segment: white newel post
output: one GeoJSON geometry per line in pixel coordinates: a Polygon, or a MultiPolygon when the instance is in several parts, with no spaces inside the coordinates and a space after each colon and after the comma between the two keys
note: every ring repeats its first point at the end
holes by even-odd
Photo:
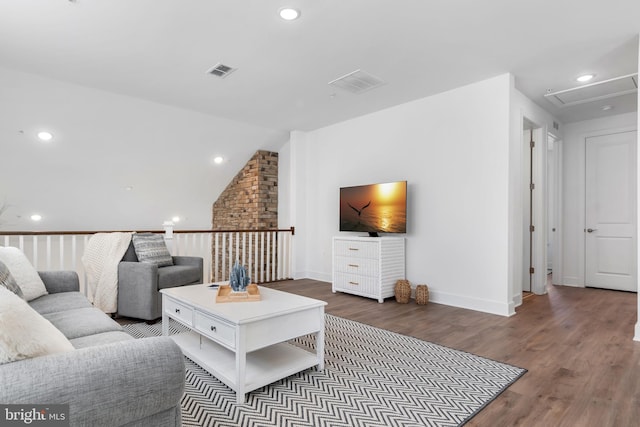
{"type": "Polygon", "coordinates": [[[174,223],[171,221],[164,221],[163,226],[163,228],[165,232],[164,239],[168,249],[171,254],[174,255],[173,240],[173,231],[174,223]]]}

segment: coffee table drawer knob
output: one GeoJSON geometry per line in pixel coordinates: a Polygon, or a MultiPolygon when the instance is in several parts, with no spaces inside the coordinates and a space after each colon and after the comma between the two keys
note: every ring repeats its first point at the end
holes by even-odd
{"type": "Polygon", "coordinates": [[[217,332],[217,328],[214,326],[210,326],[210,330],[214,332],[217,332]]]}
{"type": "Polygon", "coordinates": [[[179,314],[180,313],[180,309],[176,308],[175,311],[175,313],[179,314]]]}

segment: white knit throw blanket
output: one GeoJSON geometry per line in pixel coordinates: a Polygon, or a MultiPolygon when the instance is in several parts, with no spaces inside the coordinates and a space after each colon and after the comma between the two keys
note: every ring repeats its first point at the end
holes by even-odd
{"type": "Polygon", "coordinates": [[[131,240],[132,233],[114,232],[116,233],[95,233],[88,241],[82,259],[86,274],[87,297],[96,307],[107,313],[117,313],[117,299],[118,265],[125,253],[131,240]]]}

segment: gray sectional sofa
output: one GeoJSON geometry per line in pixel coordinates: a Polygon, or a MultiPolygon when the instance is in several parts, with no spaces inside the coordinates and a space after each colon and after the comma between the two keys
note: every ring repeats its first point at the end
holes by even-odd
{"type": "Polygon", "coordinates": [[[93,307],[79,291],[79,280],[75,271],[39,272],[49,294],[30,301],[30,306],[45,317],[71,341],[74,351],[26,359],[0,365],[0,402],[7,404],[68,404],[71,426],[181,426],[180,401],[184,391],[185,373],[184,357],[178,346],[168,337],[135,339],[123,331],[122,327],[101,311],[93,307]]]}

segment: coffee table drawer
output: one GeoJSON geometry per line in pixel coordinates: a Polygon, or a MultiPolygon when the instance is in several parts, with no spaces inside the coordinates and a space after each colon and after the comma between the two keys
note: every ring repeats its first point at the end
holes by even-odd
{"type": "Polygon", "coordinates": [[[164,309],[171,317],[175,318],[187,326],[192,327],[193,325],[193,308],[180,303],[176,301],[165,296],[165,304],[164,309]]]}
{"type": "Polygon", "coordinates": [[[231,349],[235,349],[235,329],[233,326],[226,323],[217,318],[209,316],[200,312],[196,312],[195,317],[195,330],[213,340],[231,349]]]}

